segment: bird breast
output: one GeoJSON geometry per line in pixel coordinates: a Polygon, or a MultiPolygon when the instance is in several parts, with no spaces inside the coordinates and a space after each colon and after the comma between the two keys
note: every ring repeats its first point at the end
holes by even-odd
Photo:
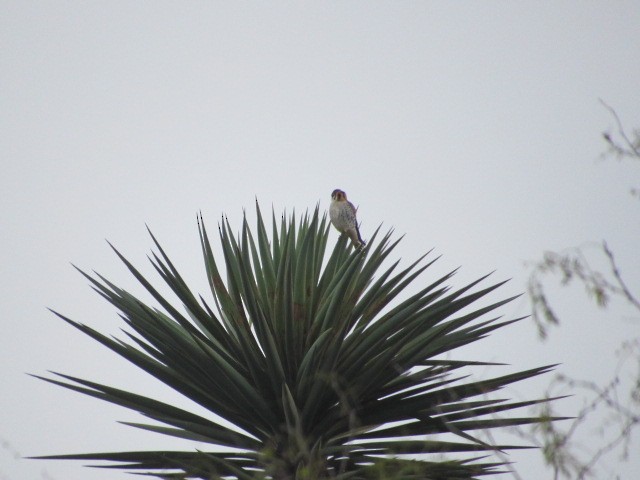
{"type": "Polygon", "coordinates": [[[354,221],[353,215],[350,211],[349,206],[344,202],[333,201],[330,207],[330,219],[335,228],[343,232],[348,229],[353,227],[354,221]]]}

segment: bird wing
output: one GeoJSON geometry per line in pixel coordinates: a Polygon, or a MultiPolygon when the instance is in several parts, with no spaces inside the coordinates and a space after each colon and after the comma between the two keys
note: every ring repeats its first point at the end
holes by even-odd
{"type": "Polygon", "coordinates": [[[349,201],[347,201],[347,205],[350,210],[353,213],[354,219],[356,215],[358,209],[349,201]]]}

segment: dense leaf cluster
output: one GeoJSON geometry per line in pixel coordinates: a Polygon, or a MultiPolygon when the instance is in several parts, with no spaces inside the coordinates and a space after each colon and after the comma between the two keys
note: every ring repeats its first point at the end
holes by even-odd
{"type": "Polygon", "coordinates": [[[115,339],[59,314],[61,318],[184,395],[238,427],[229,429],[216,421],[138,394],[66,375],[44,380],[139,412],[155,422],[130,426],[212,445],[209,450],[151,451],[58,455],[44,458],[97,460],[115,462],[115,467],[164,478],[307,479],[454,479],[473,478],[500,470],[501,464],[474,459],[438,461],[443,453],[503,450],[517,447],[489,445],[468,433],[476,430],[530,423],[538,418],[503,418],[496,414],[546,400],[512,403],[502,399],[491,399],[489,395],[505,386],[548,371],[548,366],[480,381],[465,381],[465,376],[451,375],[460,368],[488,363],[445,359],[457,348],[480,339],[510,322],[484,316],[512,299],[505,300],[470,311],[469,307],[501,284],[473,291],[482,279],[453,292],[446,284],[454,272],[432,281],[403,301],[398,298],[434,261],[422,265],[424,257],[398,272],[398,260],[388,267],[381,268],[397,244],[377,231],[364,251],[353,251],[342,236],[328,254],[329,224],[316,208],[313,214],[276,221],[269,236],[258,207],[255,235],[245,221],[237,238],[225,219],[219,228],[225,268],[217,263],[203,221],[199,220],[202,249],[213,301],[194,295],[153,236],[159,254],[153,254],[152,263],[183,306],[176,309],[122,254],[115,252],[158,303],[158,307],[148,305],[100,275],[87,276],[95,290],[116,307],[131,330],[127,340],[115,339]],[[435,434],[454,434],[458,441],[444,441],[435,434]]]}

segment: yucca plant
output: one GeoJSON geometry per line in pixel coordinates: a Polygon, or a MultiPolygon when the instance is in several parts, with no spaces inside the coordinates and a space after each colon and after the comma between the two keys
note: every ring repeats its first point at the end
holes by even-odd
{"type": "Polygon", "coordinates": [[[43,380],[137,411],[155,423],[129,423],[130,426],[208,444],[212,447],[182,451],[144,451],[58,455],[38,458],[107,461],[109,466],[166,479],[423,479],[469,479],[503,470],[504,463],[483,461],[478,453],[522,447],[486,444],[473,431],[539,422],[538,417],[502,418],[499,413],[549,400],[543,399],[513,403],[490,398],[493,391],[548,371],[551,365],[480,381],[465,381],[465,376],[452,376],[453,371],[490,363],[449,359],[453,351],[517,320],[480,319],[512,299],[474,309],[468,308],[501,284],[475,290],[483,278],[455,291],[445,285],[454,272],[426,282],[418,292],[401,301],[397,298],[434,262],[423,263],[426,256],[396,273],[399,261],[381,268],[398,242],[376,231],[363,251],[352,250],[345,238],[339,238],[327,259],[329,224],[317,207],[312,214],[275,221],[270,237],[257,206],[257,230],[252,234],[245,217],[240,235],[235,237],[226,218],[219,227],[225,269],[216,262],[204,223],[199,217],[200,239],[213,302],[193,293],[152,234],[158,252],[150,261],[183,306],[177,307],[163,297],[141,273],[116,250],[117,255],[160,306],[150,306],[100,275],[86,275],[95,290],[116,307],[129,328],[128,341],[112,338],[59,314],[56,315],[211,412],[233,424],[235,428],[142,395],[63,374],[43,380]],[[443,461],[445,453],[457,454],[443,461]]]}

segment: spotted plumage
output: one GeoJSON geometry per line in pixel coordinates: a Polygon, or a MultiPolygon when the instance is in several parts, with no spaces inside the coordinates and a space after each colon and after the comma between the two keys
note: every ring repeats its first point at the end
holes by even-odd
{"type": "Polygon", "coordinates": [[[360,248],[366,244],[361,238],[357,222],[356,215],[357,210],[352,203],[347,200],[346,192],[336,188],[331,195],[332,200],[329,211],[330,220],[334,227],[341,233],[346,235],[351,239],[352,243],[355,248],[360,248]]]}

